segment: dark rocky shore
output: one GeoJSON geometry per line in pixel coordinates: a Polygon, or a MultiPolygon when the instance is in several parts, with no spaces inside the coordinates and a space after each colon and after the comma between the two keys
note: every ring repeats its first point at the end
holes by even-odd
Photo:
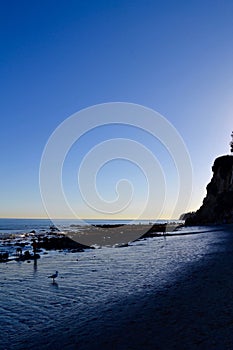
{"type": "Polygon", "coordinates": [[[38,259],[40,258],[40,253],[47,254],[46,251],[55,250],[62,251],[66,250],[70,252],[82,252],[86,249],[93,249],[89,246],[84,245],[73,240],[67,236],[53,229],[49,232],[36,234],[34,230],[19,237],[16,235],[11,235],[7,237],[3,237],[0,239],[1,243],[1,247],[4,248],[4,251],[0,252],[0,262],[7,262],[12,260],[21,261],[26,261],[38,259]]]}

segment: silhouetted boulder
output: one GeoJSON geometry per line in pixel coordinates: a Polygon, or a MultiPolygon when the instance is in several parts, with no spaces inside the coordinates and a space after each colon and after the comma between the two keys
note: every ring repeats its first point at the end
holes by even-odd
{"type": "Polygon", "coordinates": [[[9,257],[9,253],[7,252],[2,252],[4,253],[0,253],[0,262],[7,262],[9,257]]]}
{"type": "Polygon", "coordinates": [[[38,248],[43,248],[49,250],[60,250],[67,249],[79,251],[83,251],[83,249],[91,248],[90,247],[79,243],[73,240],[66,236],[61,236],[59,237],[44,237],[42,241],[38,242],[38,248]]]}

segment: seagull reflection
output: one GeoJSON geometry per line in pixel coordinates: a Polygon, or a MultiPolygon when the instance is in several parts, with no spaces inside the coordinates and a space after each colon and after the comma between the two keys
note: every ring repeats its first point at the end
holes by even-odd
{"type": "Polygon", "coordinates": [[[57,289],[59,288],[59,286],[57,282],[55,281],[51,283],[51,287],[57,289]]]}
{"type": "Polygon", "coordinates": [[[34,259],[34,266],[33,264],[34,270],[34,274],[37,273],[37,259],[34,259]]]}

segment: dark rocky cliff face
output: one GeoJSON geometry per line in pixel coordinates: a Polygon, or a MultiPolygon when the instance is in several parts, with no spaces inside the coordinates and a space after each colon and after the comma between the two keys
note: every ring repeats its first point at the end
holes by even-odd
{"type": "Polygon", "coordinates": [[[213,172],[213,176],[210,183],[207,186],[207,194],[203,201],[203,203],[199,210],[195,213],[186,219],[185,224],[188,225],[194,225],[216,223],[224,223],[233,222],[233,156],[229,155],[225,155],[227,156],[222,156],[216,159],[212,168],[213,172]]]}

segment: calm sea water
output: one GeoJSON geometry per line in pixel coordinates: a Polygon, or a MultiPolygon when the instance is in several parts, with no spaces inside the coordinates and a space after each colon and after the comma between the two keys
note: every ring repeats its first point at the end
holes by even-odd
{"type": "Polygon", "coordinates": [[[7,219],[2,218],[0,221],[0,234],[7,233],[17,233],[28,232],[32,230],[40,231],[45,230],[49,230],[50,226],[56,225],[60,228],[67,228],[74,225],[78,225],[82,226],[84,225],[107,224],[140,224],[156,223],[165,223],[168,221],[160,220],[156,220],[152,221],[146,220],[140,220],[142,221],[136,220],[133,221],[129,220],[93,220],[89,219],[79,220],[63,220],[61,219],[52,221],[48,219],[7,219]]]}

